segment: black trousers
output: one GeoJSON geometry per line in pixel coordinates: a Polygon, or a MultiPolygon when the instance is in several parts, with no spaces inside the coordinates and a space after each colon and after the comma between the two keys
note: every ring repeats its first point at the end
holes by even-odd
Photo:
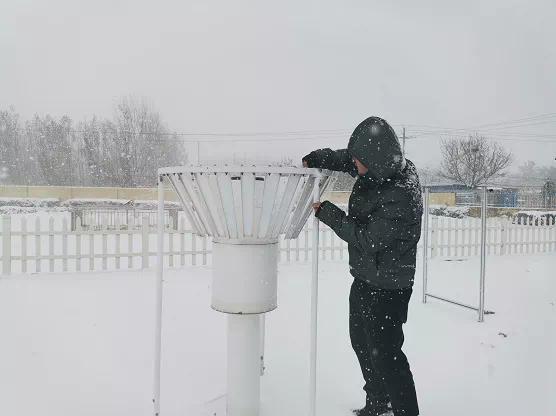
{"type": "Polygon", "coordinates": [[[412,289],[394,290],[375,289],[363,281],[355,279],[352,285],[350,293],[350,316],[349,323],[351,343],[359,362],[365,382],[364,389],[366,393],[368,405],[380,405],[390,401],[395,416],[415,416],[419,414],[417,399],[413,378],[407,358],[401,349],[404,341],[404,336],[402,326],[407,320],[408,303],[412,293],[412,289]]]}

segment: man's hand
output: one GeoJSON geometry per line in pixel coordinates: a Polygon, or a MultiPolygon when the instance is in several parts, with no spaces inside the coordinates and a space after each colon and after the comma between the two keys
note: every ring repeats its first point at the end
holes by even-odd
{"type": "Polygon", "coordinates": [[[320,208],[321,204],[321,203],[322,202],[316,202],[312,204],[313,208],[316,214],[320,208]]]}
{"type": "Polygon", "coordinates": [[[315,153],[314,151],[302,157],[302,164],[304,168],[311,168],[315,167],[315,153]]]}

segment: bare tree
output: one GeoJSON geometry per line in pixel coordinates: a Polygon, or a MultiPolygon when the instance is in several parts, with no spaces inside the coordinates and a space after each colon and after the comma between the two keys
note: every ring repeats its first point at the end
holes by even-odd
{"type": "Polygon", "coordinates": [[[440,175],[443,177],[471,187],[475,187],[485,183],[490,180],[502,175],[503,171],[511,164],[512,158],[511,152],[507,152],[503,147],[496,143],[490,141],[486,138],[476,134],[465,139],[450,139],[441,141],[441,149],[443,159],[441,163],[440,175]]]}
{"type": "Polygon", "coordinates": [[[112,168],[111,176],[117,179],[117,185],[130,187],[152,185],[156,183],[156,169],[159,167],[179,164],[183,164],[185,157],[182,146],[175,134],[171,134],[162,121],[159,115],[145,99],[140,100],[133,97],[124,97],[117,105],[114,123],[105,124],[105,133],[110,143],[111,150],[108,155],[112,159],[108,166],[112,168]]]}
{"type": "Polygon", "coordinates": [[[109,159],[107,156],[106,145],[105,127],[108,121],[99,121],[95,116],[89,121],[84,121],[79,124],[79,129],[81,142],[79,148],[80,158],[81,162],[79,168],[80,168],[79,177],[81,185],[94,186],[111,185],[112,179],[110,176],[111,170],[108,163],[109,159]]]}
{"type": "Polygon", "coordinates": [[[7,111],[0,111],[0,182],[12,183],[18,180],[22,161],[19,160],[20,154],[20,135],[19,116],[12,108],[7,111]]]}
{"type": "Polygon", "coordinates": [[[74,177],[75,154],[73,143],[72,122],[70,118],[66,116],[56,119],[48,115],[41,117],[36,114],[31,121],[26,122],[25,131],[27,138],[29,153],[26,166],[27,172],[25,176],[31,179],[33,184],[52,185],[72,185],[74,177]]]}

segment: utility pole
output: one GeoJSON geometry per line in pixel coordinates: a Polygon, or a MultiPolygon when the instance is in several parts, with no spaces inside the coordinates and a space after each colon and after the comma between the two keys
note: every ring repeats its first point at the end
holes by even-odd
{"type": "Polygon", "coordinates": [[[413,139],[417,137],[415,136],[406,136],[406,130],[404,126],[402,133],[402,154],[404,158],[406,153],[405,150],[406,139],[413,139]]]}

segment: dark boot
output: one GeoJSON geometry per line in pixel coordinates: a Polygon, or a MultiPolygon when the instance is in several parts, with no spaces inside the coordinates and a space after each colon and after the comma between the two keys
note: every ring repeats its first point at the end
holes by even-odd
{"type": "Polygon", "coordinates": [[[390,415],[393,413],[387,413],[391,411],[391,404],[384,402],[374,404],[367,401],[365,407],[358,409],[353,410],[353,414],[356,416],[383,416],[390,415]]]}

